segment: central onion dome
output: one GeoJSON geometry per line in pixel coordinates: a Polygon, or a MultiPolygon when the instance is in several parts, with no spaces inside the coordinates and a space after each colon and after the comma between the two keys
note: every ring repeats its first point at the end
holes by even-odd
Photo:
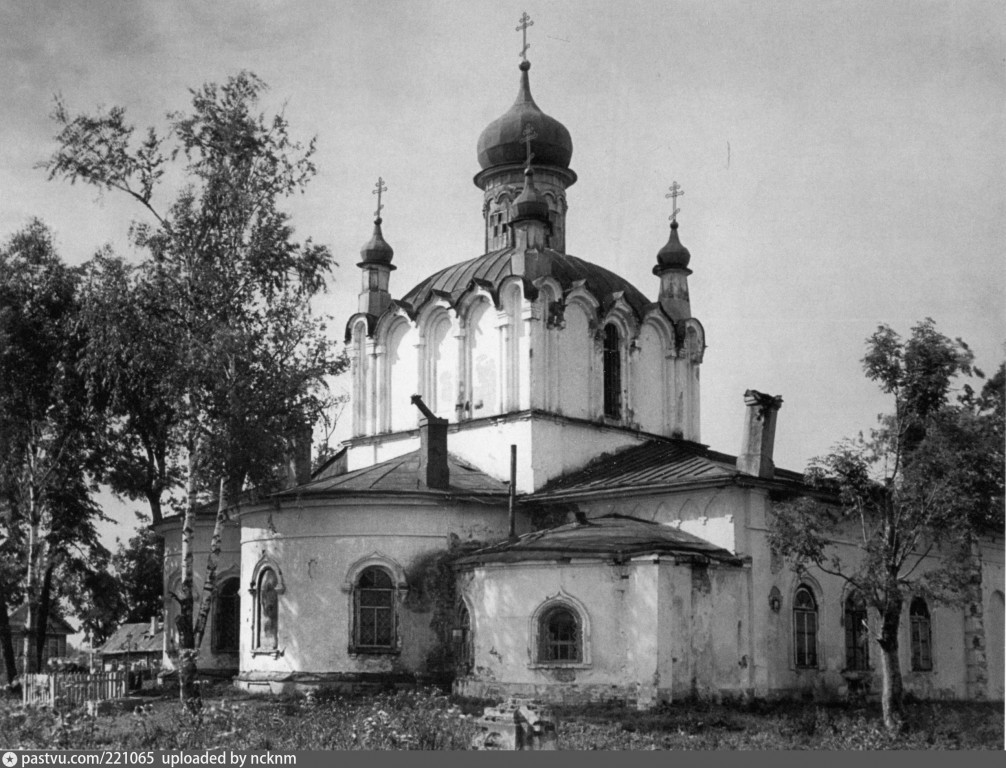
{"type": "Polygon", "coordinates": [[[526,145],[522,133],[529,124],[534,130],[537,136],[531,140],[531,150],[534,155],[535,164],[541,166],[555,166],[568,170],[572,152],[572,141],[568,130],[558,121],[542,112],[531,96],[528,73],[530,62],[524,61],[520,63],[521,81],[517,99],[506,113],[489,124],[479,137],[477,148],[478,162],[483,170],[496,166],[523,164],[526,156],[526,145]]]}

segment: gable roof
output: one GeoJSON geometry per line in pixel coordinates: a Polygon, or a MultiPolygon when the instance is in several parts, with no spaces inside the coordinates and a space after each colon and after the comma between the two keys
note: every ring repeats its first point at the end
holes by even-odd
{"type": "Polygon", "coordinates": [[[703,445],[688,441],[671,439],[667,440],[653,440],[599,457],[581,469],[554,479],[528,499],[543,501],[623,489],[658,489],[701,482],[722,482],[736,479],[797,485],[801,484],[802,475],[786,470],[776,469],[774,479],[761,479],[739,472],[736,468],[736,457],[713,451],[703,445]]]}
{"type": "Polygon", "coordinates": [[[319,477],[311,482],[275,494],[276,498],[317,495],[322,496],[364,493],[434,493],[441,496],[454,494],[505,495],[508,491],[508,484],[486,474],[454,455],[448,453],[449,489],[431,489],[421,482],[419,468],[421,451],[417,450],[374,465],[337,475],[319,477]]]}
{"type": "Polygon", "coordinates": [[[625,559],[646,554],[666,554],[712,560],[732,565],[740,565],[742,561],[730,552],[694,535],[671,526],[620,514],[609,514],[523,535],[514,542],[506,542],[479,550],[458,560],[458,564],[472,566],[484,563],[509,563],[526,561],[580,558],[625,559]]]}
{"type": "Polygon", "coordinates": [[[102,655],[149,653],[160,653],[163,649],[163,624],[158,624],[158,630],[154,633],[150,633],[150,622],[121,624],[107,641],[96,652],[102,655]]]}
{"type": "MultiPolygon", "coordinates": [[[[47,623],[47,634],[66,635],[74,634],[77,630],[54,611],[50,610],[47,623]]],[[[22,604],[9,614],[9,623],[11,631],[23,631],[27,619],[28,605],[22,604]]]]}

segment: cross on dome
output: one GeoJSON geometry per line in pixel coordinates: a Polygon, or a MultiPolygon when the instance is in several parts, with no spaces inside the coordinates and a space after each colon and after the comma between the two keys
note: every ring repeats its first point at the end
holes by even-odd
{"type": "Polygon", "coordinates": [[[680,210],[677,206],[676,201],[677,198],[684,195],[684,192],[675,180],[669,188],[670,192],[664,196],[672,199],[672,212],[669,219],[672,223],[676,223],[676,217],[680,210]]]}
{"type": "Polygon", "coordinates": [[[525,126],[522,132],[522,136],[526,145],[526,168],[531,168],[531,160],[535,157],[531,150],[531,142],[539,136],[532,125],[528,122],[525,126]]]}
{"type": "Polygon", "coordinates": [[[522,32],[522,43],[523,43],[520,55],[524,61],[527,61],[526,52],[531,45],[527,42],[526,32],[528,27],[534,25],[531,17],[524,11],[520,19],[520,24],[515,30],[522,32]]]}
{"type": "Polygon", "coordinates": [[[383,178],[379,177],[372,194],[376,194],[378,198],[377,210],[375,212],[375,217],[380,218],[381,211],[384,207],[381,202],[381,194],[388,189],[384,182],[383,178]]]}

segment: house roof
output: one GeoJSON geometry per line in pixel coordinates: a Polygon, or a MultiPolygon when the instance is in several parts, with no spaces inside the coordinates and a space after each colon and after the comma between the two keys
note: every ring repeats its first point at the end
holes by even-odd
{"type": "Polygon", "coordinates": [[[374,465],[338,475],[318,477],[309,483],[278,493],[276,497],[370,493],[401,493],[432,492],[443,495],[457,493],[498,495],[508,493],[508,484],[491,477],[456,456],[448,454],[449,484],[448,489],[431,489],[421,482],[419,469],[420,449],[374,465]]]}
{"type": "MultiPolygon", "coordinates": [[[[645,443],[600,457],[581,469],[554,479],[532,496],[532,500],[547,500],[620,489],[653,489],[704,481],[728,480],[734,478],[754,478],[736,470],[736,457],[713,451],[700,444],[682,440],[652,440],[645,443]]],[[[776,469],[773,481],[789,484],[800,484],[801,474],[786,470],[776,469]]]]}
{"type": "MultiPolygon", "coordinates": [[[[77,630],[54,611],[50,610],[47,625],[47,634],[63,634],[68,635],[76,633],[77,630]]],[[[28,609],[27,604],[23,604],[10,613],[9,618],[9,624],[12,631],[23,631],[26,622],[28,609]]]]}
{"type": "Polygon", "coordinates": [[[113,634],[97,652],[102,655],[150,653],[160,653],[163,649],[163,624],[159,624],[158,630],[151,634],[149,621],[140,623],[127,623],[119,626],[113,634]]]}
{"type": "Polygon", "coordinates": [[[584,518],[576,522],[523,535],[514,542],[507,542],[485,548],[459,559],[458,564],[471,566],[486,563],[509,563],[527,561],[579,558],[628,558],[650,554],[665,554],[696,557],[736,565],[742,561],[728,551],[696,536],[671,526],[624,515],[611,514],[590,519],[584,518]]]}

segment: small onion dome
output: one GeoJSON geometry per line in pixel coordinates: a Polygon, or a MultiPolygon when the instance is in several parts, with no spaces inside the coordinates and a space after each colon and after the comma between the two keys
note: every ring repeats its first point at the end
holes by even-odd
{"type": "Polygon", "coordinates": [[[479,138],[477,148],[478,161],[482,170],[498,165],[523,164],[526,154],[526,146],[522,133],[527,125],[532,126],[537,136],[531,141],[531,149],[538,164],[568,169],[572,153],[572,141],[568,130],[558,121],[542,112],[531,96],[528,72],[531,62],[524,61],[520,63],[521,81],[517,99],[509,110],[486,127],[479,138]]]}
{"type": "Polygon", "coordinates": [[[513,218],[514,222],[531,219],[549,222],[549,209],[547,204],[539,195],[534,185],[534,173],[533,168],[529,167],[525,171],[525,184],[521,193],[513,203],[514,214],[513,218]]]}
{"type": "Polygon", "coordinates": [[[391,264],[394,252],[391,246],[384,240],[381,228],[382,219],[379,217],[374,220],[374,231],[371,238],[361,250],[361,261],[357,266],[362,267],[368,265],[383,265],[395,269],[391,264]]]}
{"type": "Polygon", "coordinates": [[[668,241],[660,250],[657,255],[657,265],[654,270],[655,272],[670,269],[687,269],[690,259],[690,253],[681,243],[678,236],[678,223],[675,219],[670,226],[670,235],[668,241]]]}

